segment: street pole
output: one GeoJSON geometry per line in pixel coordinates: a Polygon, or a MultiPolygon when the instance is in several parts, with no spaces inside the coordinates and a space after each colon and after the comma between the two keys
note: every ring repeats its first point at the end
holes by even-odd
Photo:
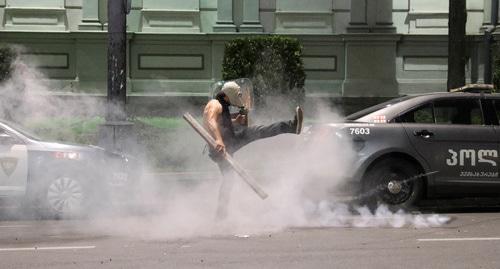
{"type": "Polygon", "coordinates": [[[126,17],[130,9],[130,4],[131,0],[108,0],[108,72],[107,95],[105,118],[105,123],[100,126],[99,133],[99,145],[111,151],[130,152],[135,150],[136,140],[133,128],[133,123],[127,121],[127,116],[125,107],[127,98],[126,92],[127,68],[127,48],[126,17]]]}
{"type": "Polygon", "coordinates": [[[108,75],[107,96],[106,121],[109,122],[125,121],[126,119],[125,107],[126,99],[126,80],[127,76],[126,53],[126,0],[108,0],[108,75]]]}
{"type": "Polygon", "coordinates": [[[460,87],[465,84],[466,47],[466,23],[467,19],[466,0],[449,0],[449,18],[448,41],[448,70],[447,87],[448,91],[451,89],[460,87]]]}

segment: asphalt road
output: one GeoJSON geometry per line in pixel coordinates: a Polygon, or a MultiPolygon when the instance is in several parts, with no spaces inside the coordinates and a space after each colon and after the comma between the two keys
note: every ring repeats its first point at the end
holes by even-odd
{"type": "Polygon", "coordinates": [[[279,231],[250,234],[207,236],[195,236],[175,239],[150,236],[144,237],[137,233],[137,229],[130,228],[130,232],[114,233],[113,228],[119,229],[120,223],[151,224],[154,219],[144,216],[139,216],[131,223],[129,217],[122,220],[118,218],[94,220],[25,220],[8,219],[0,221],[0,252],[1,268],[265,268],[500,268],[500,212],[486,212],[484,213],[440,213],[441,217],[451,217],[450,221],[439,227],[427,228],[416,228],[411,224],[400,228],[382,227],[357,228],[351,227],[329,227],[289,228],[279,231]],[[98,229],[95,224],[100,221],[111,224],[110,229],[98,229]]]}

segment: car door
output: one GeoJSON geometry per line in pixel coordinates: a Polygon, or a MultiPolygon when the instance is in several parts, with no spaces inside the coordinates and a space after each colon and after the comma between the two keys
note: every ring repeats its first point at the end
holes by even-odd
{"type": "MultiPolygon", "coordinates": [[[[483,101],[483,107],[484,107],[488,108],[489,116],[491,124],[495,130],[496,136],[499,142],[498,146],[499,156],[500,154],[500,97],[493,97],[493,95],[483,101]]],[[[500,175],[500,163],[498,164],[499,168],[499,173],[500,175]]],[[[500,193],[500,187],[496,190],[500,193]]],[[[500,179],[498,179],[498,183],[500,186],[500,179]]]]}
{"type": "Polygon", "coordinates": [[[26,190],[28,172],[27,155],[27,147],[22,140],[17,137],[12,133],[4,129],[0,125],[0,196],[4,196],[23,195],[26,190]]]}
{"type": "Polygon", "coordinates": [[[484,124],[484,118],[481,108],[479,97],[451,97],[433,101],[418,108],[406,115],[403,124],[409,138],[416,151],[426,160],[432,171],[436,171],[433,183],[434,193],[438,195],[463,197],[475,195],[496,195],[500,189],[500,182],[498,176],[498,141],[497,134],[493,126],[484,124]],[[414,122],[410,122],[411,116],[413,116],[414,122]]]}

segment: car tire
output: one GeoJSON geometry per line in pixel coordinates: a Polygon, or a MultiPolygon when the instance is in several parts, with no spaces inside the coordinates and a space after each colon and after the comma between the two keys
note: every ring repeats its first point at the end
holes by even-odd
{"type": "Polygon", "coordinates": [[[423,183],[424,178],[418,176],[421,172],[415,164],[404,159],[394,158],[387,158],[376,163],[367,171],[363,180],[362,194],[364,204],[368,205],[374,211],[379,205],[384,204],[394,211],[401,209],[406,210],[413,210],[418,202],[421,198],[424,184],[423,183]]]}
{"type": "Polygon", "coordinates": [[[82,180],[75,176],[61,175],[49,177],[45,182],[45,185],[40,193],[39,198],[40,205],[39,212],[43,218],[54,218],[58,219],[65,218],[78,218],[84,215],[88,206],[88,194],[87,187],[84,185],[82,180]]]}

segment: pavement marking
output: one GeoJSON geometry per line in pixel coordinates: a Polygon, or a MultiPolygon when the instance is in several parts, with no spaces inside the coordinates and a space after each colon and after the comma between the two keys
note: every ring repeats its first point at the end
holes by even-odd
{"type": "Polygon", "coordinates": [[[97,247],[95,246],[56,246],[54,247],[35,247],[15,248],[0,248],[0,252],[20,251],[32,251],[51,250],[69,250],[88,249],[93,249],[97,247]]]}
{"type": "Polygon", "coordinates": [[[31,225],[0,225],[0,228],[19,228],[32,227],[31,225]]]}
{"type": "Polygon", "coordinates": [[[0,186],[0,190],[3,191],[13,191],[24,192],[26,188],[23,186],[0,186]]]}
{"type": "Polygon", "coordinates": [[[435,242],[454,241],[500,241],[500,237],[473,237],[469,238],[435,238],[421,239],[417,239],[417,241],[422,242],[435,242]]]}

